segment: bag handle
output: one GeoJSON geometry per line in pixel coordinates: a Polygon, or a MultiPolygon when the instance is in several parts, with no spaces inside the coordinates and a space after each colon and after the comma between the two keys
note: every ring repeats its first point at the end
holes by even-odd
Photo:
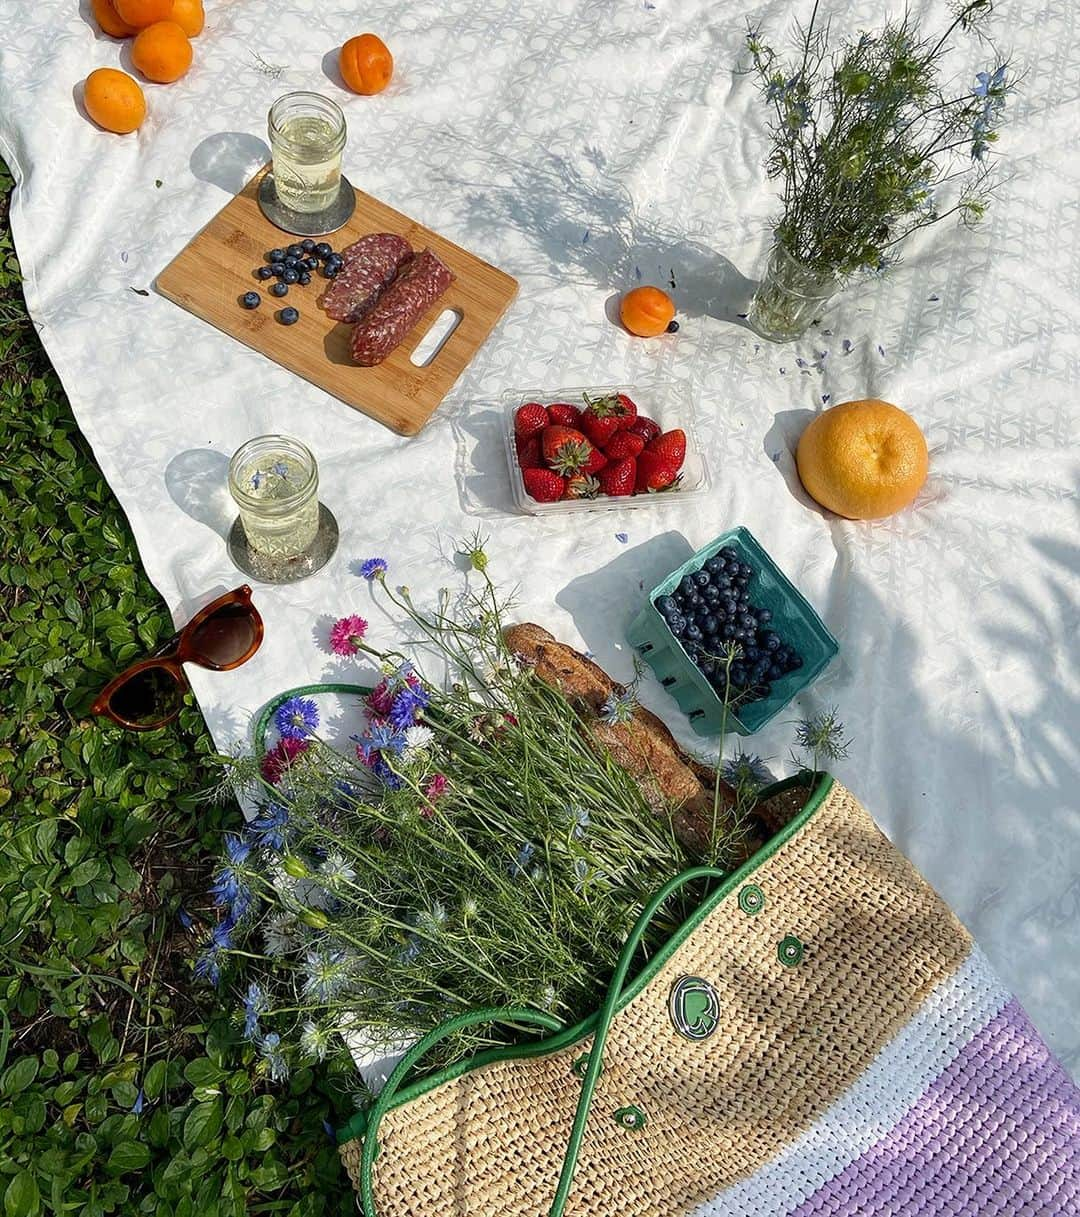
{"type": "MultiPolygon", "coordinates": [[[[602,1064],[607,1035],[625,985],[626,977],[641,940],[660,908],[672,894],[690,882],[703,878],[726,879],[727,873],[707,865],[687,869],[663,885],[644,908],[624,944],[595,1026],[593,1042],[558,1184],[548,1217],[563,1217],[602,1064]]],[[[360,1189],[362,1206],[367,1217],[377,1217],[373,1189],[372,1171],[378,1147],[377,1134],[380,1123],[414,1065],[430,1048],[458,1030],[490,1021],[530,1022],[551,1031],[563,1030],[562,1020],[541,1012],[510,1007],[485,1009],[457,1016],[429,1032],[409,1050],[392,1073],[370,1111],[366,1127],[360,1167],[360,1189]]]]}

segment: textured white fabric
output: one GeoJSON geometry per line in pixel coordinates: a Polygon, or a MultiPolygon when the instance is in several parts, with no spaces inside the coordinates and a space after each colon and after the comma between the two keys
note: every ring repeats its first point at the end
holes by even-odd
{"type": "MultiPolygon", "coordinates": [[[[1014,176],[977,234],[943,225],[918,238],[898,273],[839,298],[813,340],[781,348],[758,342],[740,321],[768,248],[773,189],[763,176],[763,109],[748,78],[735,74],[746,6],[728,0],[371,0],[360,9],[344,0],[211,0],[191,73],[175,86],[146,86],[150,117],[137,136],[106,135],[79,113],[79,84],[92,67],[126,64],[127,49],[93,31],[85,0],[0,1],[0,149],[20,181],[11,214],[31,311],[84,431],[130,519],[149,575],[180,621],[208,594],[240,583],[221,541],[231,517],[223,483],[228,455],[248,436],[281,429],[310,443],[322,463],[322,496],[342,524],[340,555],[317,579],[256,591],[268,630],[262,651],[237,673],[190,675],[217,743],[241,739],[253,712],[277,690],[345,671],[324,649],[329,619],[353,610],[370,617],[378,644],[401,638],[349,564],[380,552],[419,600],[460,577],[448,561],[456,539],[482,523],[497,579],[517,588],[520,614],[589,649],[615,677],[632,675],[622,631],[645,591],[694,549],[734,524],[746,524],[822,613],[842,645],[839,659],[797,710],[838,704],[855,742],[836,770],[965,920],[1059,1056],[1080,1070],[1078,739],[1080,735],[1076,407],[1080,316],[1076,15],[1073,0],[1000,0],[997,31],[1027,75],[1000,145],[1014,176]],[[519,299],[422,436],[404,441],[153,294],[137,295],[265,158],[264,115],[275,96],[295,87],[327,91],[344,103],[351,129],[344,165],[354,182],[518,276],[519,299]],[[510,503],[494,401],[507,388],[674,379],[692,382],[715,485],[707,500],[539,521],[507,514],[510,503]],[[915,510],[881,524],[853,524],[824,516],[797,488],[791,442],[823,396],[882,396],[911,409],[930,439],[933,475],[915,510]],[[634,341],[610,322],[610,305],[640,271],[643,281],[674,282],[683,330],[673,339],[634,341]],[[378,98],[349,97],[333,81],[333,48],[361,29],[377,29],[397,56],[395,82],[378,98]],[[822,370],[802,374],[794,361],[828,351],[822,370]]],[[[877,22],[883,7],[865,0],[832,0],[827,7],[837,32],[877,22]]],[[[776,0],[750,11],[778,39],[809,5],[776,0]]],[[[795,709],[751,743],[783,769],[795,709]]],[[[661,688],[647,680],[642,696],[689,743],[697,740],[661,688]]],[[[990,55],[974,44],[957,59],[966,82],[990,55]]],[[[916,0],[911,9],[938,24],[948,18],[945,0],[916,0]]]]}
{"type": "Polygon", "coordinates": [[[782,1217],[793,1212],[827,1181],[835,1177],[888,1134],[976,1035],[1006,1006],[1010,996],[977,946],[959,968],[933,989],[910,1022],[890,1041],[844,1094],[774,1159],[718,1197],[694,1209],[693,1217],[782,1217]]]}

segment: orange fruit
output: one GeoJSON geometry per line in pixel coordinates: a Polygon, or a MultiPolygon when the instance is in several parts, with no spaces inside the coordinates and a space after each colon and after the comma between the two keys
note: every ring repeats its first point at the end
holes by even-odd
{"type": "Polygon", "coordinates": [[[114,7],[121,20],[131,26],[138,28],[143,28],[156,22],[168,19],[173,0],[113,0],[114,7]]]}
{"type": "Polygon", "coordinates": [[[169,83],[178,79],[186,73],[192,63],[192,48],[185,32],[178,24],[172,21],[159,21],[141,30],[134,39],[131,50],[132,63],[147,79],[160,83],[169,83]]]}
{"type": "Polygon", "coordinates": [[[664,333],[675,317],[675,306],[670,297],[661,289],[651,286],[643,286],[632,289],[623,296],[620,305],[620,319],[627,330],[636,336],[651,337],[664,333]]]}
{"type": "Polygon", "coordinates": [[[910,505],[927,479],[929,458],[926,441],[916,421],[900,408],[875,398],[841,403],[816,416],[803,431],[798,444],[796,456],[799,477],[810,496],[825,508],[850,519],[874,519],[888,516],[910,505]]]}
{"type": "Polygon", "coordinates": [[[102,31],[113,37],[122,38],[134,35],[137,31],[135,27],[128,24],[121,19],[117,13],[112,0],[92,0],[92,10],[95,18],[102,31]]]}
{"type": "Polygon", "coordinates": [[[339,68],[346,85],[355,92],[364,95],[372,95],[381,92],[390,81],[393,71],[393,58],[389,50],[379,37],[371,33],[365,33],[348,40],[342,47],[339,54],[339,68]]]}
{"type": "Polygon", "coordinates": [[[202,0],[172,0],[172,6],[168,19],[181,26],[188,38],[193,38],[199,35],[204,28],[205,16],[202,0]]]}
{"type": "Polygon", "coordinates": [[[125,134],[136,130],[144,120],[146,111],[144,95],[139,85],[132,77],[116,69],[102,68],[94,71],[87,77],[84,87],[84,104],[89,115],[98,125],[112,132],[125,134]]]}

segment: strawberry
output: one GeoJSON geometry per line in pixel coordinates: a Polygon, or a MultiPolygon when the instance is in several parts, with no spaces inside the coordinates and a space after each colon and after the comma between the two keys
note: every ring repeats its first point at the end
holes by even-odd
{"type": "Polygon", "coordinates": [[[685,459],[686,449],[686,435],[681,429],[675,429],[659,436],[648,443],[647,447],[649,451],[661,457],[664,461],[672,466],[676,472],[681,468],[685,459]]]}
{"type": "Polygon", "coordinates": [[[631,496],[634,492],[637,476],[637,468],[635,459],[630,456],[620,461],[610,463],[601,471],[599,480],[602,493],[609,496],[616,497],[631,496]]]}
{"type": "Polygon", "coordinates": [[[541,433],[550,423],[548,412],[544,406],[535,402],[530,402],[523,405],[516,410],[514,425],[516,439],[523,441],[541,433]]]}
{"type": "Polygon", "coordinates": [[[645,441],[640,435],[625,430],[616,432],[603,451],[609,460],[617,460],[629,457],[637,457],[645,446],[645,441]]]}
{"type": "Polygon", "coordinates": [[[582,411],[577,407],[568,403],[560,402],[548,406],[547,411],[550,423],[580,429],[582,411]]]}
{"type": "Polygon", "coordinates": [[[530,468],[524,470],[522,475],[526,492],[535,500],[542,503],[557,502],[562,498],[566,487],[566,479],[550,470],[542,468],[530,468]]]}
{"type": "Polygon", "coordinates": [[[606,454],[597,449],[593,448],[581,471],[584,475],[590,475],[598,472],[609,464],[609,459],[606,454]]]}
{"type": "Polygon", "coordinates": [[[569,479],[564,492],[563,498],[568,500],[577,499],[595,499],[600,492],[600,484],[597,478],[580,474],[569,479]]]}
{"type": "Polygon", "coordinates": [[[518,453],[519,465],[523,470],[527,469],[542,468],[544,464],[541,448],[540,437],[537,435],[518,445],[518,453]]]}
{"type": "Polygon", "coordinates": [[[622,411],[622,420],[621,429],[628,429],[638,416],[638,408],[631,398],[627,395],[623,393],[618,393],[617,398],[622,411]]]}
{"type": "Polygon", "coordinates": [[[675,487],[679,479],[678,466],[674,465],[661,455],[646,448],[637,459],[635,493],[657,492],[675,487]]]}
{"type": "Polygon", "coordinates": [[[641,436],[647,444],[653,439],[661,434],[661,427],[651,419],[645,416],[638,415],[626,429],[632,433],[641,436]]]}
{"type": "Polygon", "coordinates": [[[594,398],[584,394],[587,407],[582,415],[581,428],[595,446],[604,447],[615,433],[622,428],[631,416],[627,406],[623,405],[624,398],[636,415],[636,407],[625,395],[615,394],[594,398]]]}
{"type": "Polygon", "coordinates": [[[574,429],[556,425],[548,427],[542,434],[541,444],[544,460],[548,466],[563,475],[569,475],[580,471],[586,466],[595,450],[582,433],[574,429]]]}

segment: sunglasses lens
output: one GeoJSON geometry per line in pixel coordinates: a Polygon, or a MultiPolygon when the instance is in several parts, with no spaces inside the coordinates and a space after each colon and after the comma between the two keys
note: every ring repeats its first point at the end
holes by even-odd
{"type": "Polygon", "coordinates": [[[253,609],[248,605],[227,605],[216,611],[197,626],[189,640],[190,649],[197,656],[219,667],[227,667],[235,664],[249,654],[255,645],[257,634],[253,609]]]}
{"type": "Polygon", "coordinates": [[[182,703],[182,690],[177,682],[168,671],[162,668],[148,668],[135,673],[114,691],[109,702],[109,710],[123,722],[142,727],[150,727],[168,720],[178,711],[182,703]]]}

